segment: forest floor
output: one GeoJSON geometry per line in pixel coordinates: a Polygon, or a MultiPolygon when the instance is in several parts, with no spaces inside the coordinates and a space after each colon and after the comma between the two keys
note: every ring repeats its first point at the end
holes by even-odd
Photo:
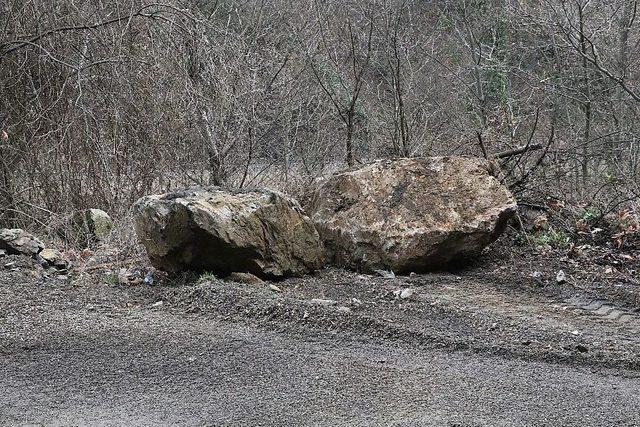
{"type": "Polygon", "coordinates": [[[504,426],[519,425],[640,426],[640,286],[635,278],[638,254],[585,246],[578,250],[532,249],[503,238],[473,264],[462,270],[386,278],[329,268],[307,277],[254,285],[221,280],[210,276],[170,278],[161,276],[154,286],[119,284],[103,258],[93,257],[64,275],[45,272],[29,258],[11,255],[0,259],[0,413],[1,425],[365,425],[504,426]],[[567,280],[556,280],[561,269],[567,280]]]}

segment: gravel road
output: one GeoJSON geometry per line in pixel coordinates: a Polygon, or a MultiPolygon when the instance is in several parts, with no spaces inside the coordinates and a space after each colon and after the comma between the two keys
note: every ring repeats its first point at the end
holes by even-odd
{"type": "Polygon", "coordinates": [[[102,280],[102,273],[67,278],[43,275],[29,262],[15,258],[18,267],[0,274],[0,425],[93,426],[147,425],[284,426],[640,426],[640,343],[633,309],[622,300],[606,302],[627,309],[629,320],[615,315],[599,301],[593,307],[571,301],[593,298],[577,288],[547,289],[516,280],[508,281],[485,271],[384,280],[333,270],[309,278],[279,283],[279,293],[270,288],[219,281],[185,285],[125,286],[102,280]],[[411,300],[397,300],[392,290],[409,286],[416,290],[411,300]],[[311,298],[333,298],[336,305],[314,305],[311,298]],[[349,305],[350,311],[339,310],[342,304],[349,305]]]}
{"type": "Polygon", "coordinates": [[[632,426],[640,424],[640,380],[624,370],[593,369],[434,350],[418,350],[406,346],[370,344],[329,337],[294,337],[285,333],[270,332],[243,325],[193,317],[188,318],[149,311],[135,315],[114,318],[98,313],[64,319],[53,311],[50,319],[43,313],[31,343],[4,353],[0,372],[0,389],[4,391],[0,406],[0,421],[5,425],[276,425],[338,426],[343,425],[505,426],[632,426]]]}

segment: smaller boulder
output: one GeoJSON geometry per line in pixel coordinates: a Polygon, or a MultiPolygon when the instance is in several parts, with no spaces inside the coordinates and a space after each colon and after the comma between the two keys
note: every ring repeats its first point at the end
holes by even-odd
{"type": "Polygon", "coordinates": [[[31,234],[21,229],[0,229],[0,249],[5,250],[8,254],[34,256],[44,249],[44,244],[38,239],[31,234]]]}
{"type": "Polygon", "coordinates": [[[103,240],[110,234],[113,227],[113,222],[109,215],[105,211],[98,209],[87,209],[76,213],[75,213],[72,220],[75,229],[86,241],[103,240]]]}
{"type": "Polygon", "coordinates": [[[40,251],[39,255],[49,266],[53,267],[58,270],[66,270],[69,265],[68,261],[60,251],[53,249],[47,248],[40,251]]]}

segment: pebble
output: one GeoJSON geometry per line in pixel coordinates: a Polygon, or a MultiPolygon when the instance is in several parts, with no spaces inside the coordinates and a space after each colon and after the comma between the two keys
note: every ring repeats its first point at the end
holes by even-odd
{"type": "Polygon", "coordinates": [[[158,301],[152,304],[151,307],[159,307],[163,306],[163,301],[161,300],[159,301],[158,301]]]}
{"type": "Polygon", "coordinates": [[[565,283],[566,281],[566,275],[564,271],[563,270],[559,270],[557,273],[556,278],[556,282],[559,284],[565,283]]]}
{"type": "Polygon", "coordinates": [[[7,251],[4,249],[0,249],[0,258],[5,256],[7,255],[7,251]]]}
{"type": "Polygon", "coordinates": [[[143,282],[147,285],[153,285],[154,283],[154,278],[155,270],[151,270],[149,271],[148,271],[145,277],[143,282]]]}
{"type": "Polygon", "coordinates": [[[394,279],[396,276],[394,272],[389,270],[375,270],[375,274],[376,273],[380,276],[386,279],[394,279]]]}
{"type": "Polygon", "coordinates": [[[414,290],[409,288],[403,289],[399,296],[401,300],[402,299],[407,299],[411,298],[414,294],[414,290]]]}
{"type": "Polygon", "coordinates": [[[393,293],[397,300],[398,299],[409,299],[413,296],[414,292],[414,290],[409,288],[404,288],[406,289],[402,289],[394,290],[393,293]]]}
{"type": "Polygon", "coordinates": [[[347,314],[351,312],[351,309],[345,306],[342,306],[337,309],[338,312],[347,314]]]}
{"type": "Polygon", "coordinates": [[[282,292],[282,289],[277,286],[273,284],[269,284],[269,287],[272,291],[277,292],[282,292]]]}
{"type": "Polygon", "coordinates": [[[588,348],[586,346],[582,345],[577,345],[576,348],[577,351],[581,353],[584,353],[588,352],[588,348]]]}

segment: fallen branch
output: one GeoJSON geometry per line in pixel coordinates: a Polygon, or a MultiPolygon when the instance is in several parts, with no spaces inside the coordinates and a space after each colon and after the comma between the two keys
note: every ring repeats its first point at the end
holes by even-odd
{"type": "Polygon", "coordinates": [[[544,147],[540,144],[529,145],[520,147],[513,149],[497,153],[495,155],[496,158],[506,158],[521,154],[530,151],[538,150],[544,147]]]}

